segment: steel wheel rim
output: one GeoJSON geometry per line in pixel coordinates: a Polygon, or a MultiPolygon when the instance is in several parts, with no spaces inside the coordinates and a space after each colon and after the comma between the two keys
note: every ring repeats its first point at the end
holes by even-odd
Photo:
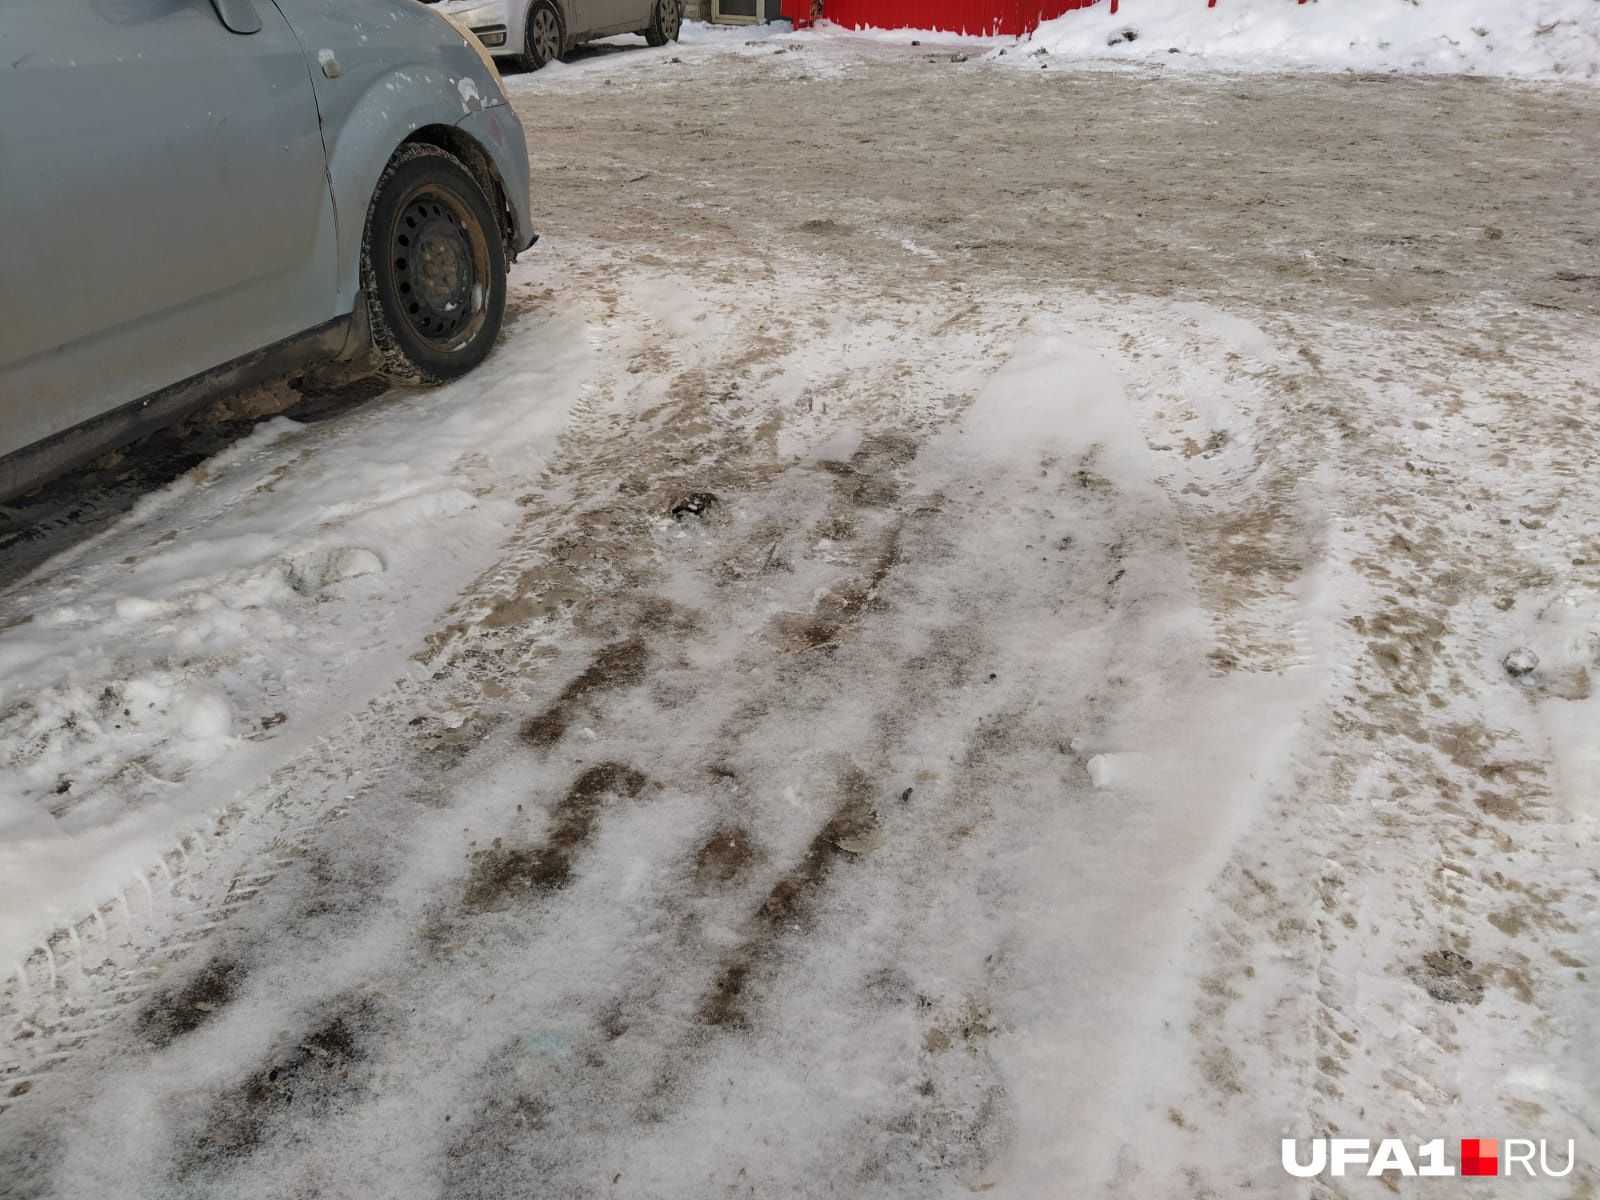
{"type": "Polygon", "coordinates": [[[487,321],[490,259],[485,232],[478,224],[464,198],[447,186],[426,182],[413,188],[397,208],[388,241],[400,317],[416,336],[431,347],[446,352],[458,349],[476,337],[487,321]]]}
{"type": "Polygon", "coordinates": [[[662,17],[661,24],[662,30],[669,40],[675,39],[680,30],[682,9],[681,0],[660,0],[662,17]]]}
{"type": "Polygon", "coordinates": [[[547,62],[559,57],[560,39],[558,22],[553,12],[547,7],[542,6],[535,10],[530,19],[529,39],[539,59],[547,62]]]}

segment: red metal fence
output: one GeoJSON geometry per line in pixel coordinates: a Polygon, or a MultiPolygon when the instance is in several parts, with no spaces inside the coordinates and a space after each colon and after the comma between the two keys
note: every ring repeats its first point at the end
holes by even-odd
{"type": "MultiPolygon", "coordinates": [[[[781,14],[801,29],[821,16],[844,28],[915,29],[984,36],[1020,36],[1030,33],[1044,20],[1052,19],[1069,11],[1092,7],[1101,0],[781,0],[781,14]]],[[[1109,0],[1111,13],[1117,13],[1120,0],[1109,0]]],[[[1215,7],[1218,0],[1207,0],[1208,7],[1215,7]]]]}
{"type": "MultiPolygon", "coordinates": [[[[1019,36],[1032,31],[1040,22],[1072,10],[1092,6],[1097,0],[823,0],[822,16],[844,28],[907,28],[986,36],[1019,36]]],[[[782,0],[781,12],[800,28],[811,22],[812,0],[782,0]]]]}

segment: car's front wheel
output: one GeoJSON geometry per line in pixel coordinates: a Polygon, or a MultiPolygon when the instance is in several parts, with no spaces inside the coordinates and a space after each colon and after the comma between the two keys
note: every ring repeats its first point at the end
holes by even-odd
{"type": "Polygon", "coordinates": [[[662,46],[671,41],[677,41],[681,30],[683,11],[682,0],[655,0],[650,24],[643,32],[648,44],[652,46],[662,46]]]}
{"type": "Polygon", "coordinates": [[[380,374],[398,382],[433,384],[455,379],[482,362],[492,348],[503,321],[506,297],[506,255],[493,209],[476,179],[455,157],[432,145],[408,144],[400,148],[379,180],[369,211],[363,247],[363,279],[372,338],[380,374]]]}
{"type": "Polygon", "coordinates": [[[518,57],[519,64],[526,70],[536,70],[561,57],[564,44],[564,33],[559,12],[550,0],[538,0],[530,6],[527,15],[523,51],[518,57]]]}

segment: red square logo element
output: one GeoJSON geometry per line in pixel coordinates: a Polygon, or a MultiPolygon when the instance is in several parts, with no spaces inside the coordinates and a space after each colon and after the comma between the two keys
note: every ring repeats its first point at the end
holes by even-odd
{"type": "Polygon", "coordinates": [[[1462,1176],[1494,1176],[1498,1174],[1498,1139],[1462,1139],[1461,1147],[1462,1176]]]}

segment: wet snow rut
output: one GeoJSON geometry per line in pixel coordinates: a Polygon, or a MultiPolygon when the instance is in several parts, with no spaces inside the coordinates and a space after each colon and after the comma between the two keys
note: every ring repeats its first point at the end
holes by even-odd
{"type": "MultiPolygon", "coordinates": [[[[1151,255],[1160,216],[1106,260],[1072,263],[1085,235],[1032,258],[999,205],[987,230],[938,184],[902,211],[847,188],[820,135],[796,133],[801,149],[708,139],[682,161],[635,163],[638,124],[663,137],[766,79],[820,120],[871,138],[847,104],[915,94],[929,63],[868,63],[713,63],[706,97],[657,104],[640,71],[536,96],[575,227],[520,289],[526,313],[578,315],[602,364],[498,559],[442,617],[403,682],[191,836],[140,885],[30,958],[4,996],[0,1160],[19,1194],[585,1196],[1064,1194],[1286,1195],[1276,1137],[1474,1134],[1538,1112],[1543,1137],[1581,1127],[1583,1066],[1555,1069],[1576,1031],[1572,975],[1592,959],[1593,836],[1571,822],[1596,780],[1562,708],[1586,703],[1580,644],[1595,621],[1591,500],[1576,483],[1594,457],[1588,335],[1568,313],[1451,292],[1432,309],[1348,264],[1327,279],[1332,312],[1293,307],[1299,259],[1266,257],[1238,216],[1221,297],[1151,255]],[[1548,669],[1520,689],[1497,673],[1499,647],[1561,617],[1548,669]],[[764,170],[796,188],[783,212],[746,207],[764,170]],[[1462,1056],[1489,1044],[1516,1076],[1473,1076],[1462,1056]],[[655,218],[712,190],[702,224],[655,218]],[[1485,483],[1477,472],[1496,453],[1522,469],[1485,483]],[[1052,275],[1110,285],[1123,294],[1096,298],[1052,275]],[[629,143],[602,132],[619,111],[634,118],[629,143]],[[590,189],[615,196],[602,232],[590,189]]],[[[1507,289],[1552,304],[1538,239],[1564,237],[1539,211],[1507,289]]],[[[978,122],[956,130],[948,154],[983,155],[978,122]]],[[[938,133],[896,108],[936,167],[938,133]]],[[[1196,109],[1182,105],[1168,133],[1181,145],[1196,109]]],[[[1045,103],[1008,75],[993,87],[1045,103]]],[[[1222,94],[1187,82],[1186,106],[1222,94]]]]}

